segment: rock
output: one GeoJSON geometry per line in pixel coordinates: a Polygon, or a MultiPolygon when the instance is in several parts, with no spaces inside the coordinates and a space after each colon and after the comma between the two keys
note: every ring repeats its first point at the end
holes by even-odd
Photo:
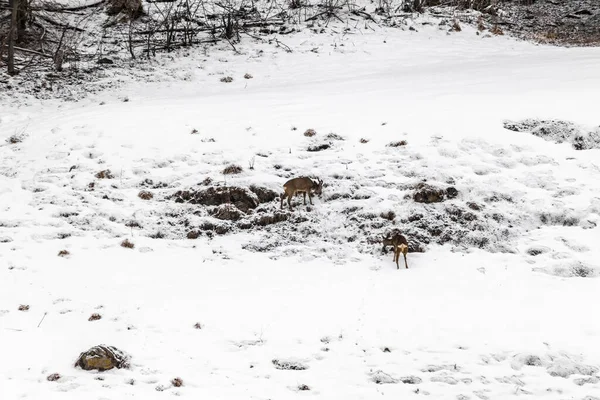
{"type": "Polygon", "coordinates": [[[104,371],[116,368],[120,369],[129,367],[129,361],[130,357],[118,349],[112,346],[100,345],[93,347],[86,351],[81,353],[74,367],[79,367],[85,370],[93,370],[104,371]]]}
{"type": "Polygon", "coordinates": [[[223,220],[236,221],[242,218],[244,214],[237,208],[231,204],[222,204],[212,211],[211,213],[215,218],[223,220]]]}
{"type": "Polygon", "coordinates": [[[279,197],[279,194],[273,190],[264,187],[260,187],[255,185],[251,185],[249,188],[258,198],[261,204],[262,203],[268,203],[274,200],[279,197]]]}
{"type": "Polygon", "coordinates": [[[440,189],[424,183],[421,183],[416,186],[415,191],[413,194],[413,201],[420,203],[434,203],[443,201],[445,197],[445,193],[444,190],[440,189]]]}
{"type": "Polygon", "coordinates": [[[459,192],[458,191],[456,188],[452,187],[448,187],[445,192],[448,199],[452,199],[457,197],[459,192]]]}
{"type": "Polygon", "coordinates": [[[252,209],[256,208],[259,204],[259,200],[257,196],[248,189],[240,187],[210,187],[206,189],[197,191],[178,191],[173,195],[169,197],[179,203],[186,203],[197,204],[207,206],[218,206],[224,204],[232,204],[238,209],[245,213],[252,209]]]}

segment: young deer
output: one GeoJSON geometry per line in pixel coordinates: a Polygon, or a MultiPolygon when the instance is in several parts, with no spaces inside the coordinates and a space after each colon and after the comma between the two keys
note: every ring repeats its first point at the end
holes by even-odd
{"type": "Polygon", "coordinates": [[[312,204],[312,194],[316,194],[321,198],[322,192],[323,181],[319,178],[315,181],[307,177],[299,177],[287,181],[284,185],[284,192],[281,198],[281,208],[283,208],[283,201],[287,198],[289,209],[292,210],[291,200],[296,194],[303,193],[304,197],[304,205],[306,205],[306,195],[308,195],[311,206],[312,204]]]}
{"type": "Polygon", "coordinates": [[[383,247],[382,251],[385,251],[386,246],[393,246],[393,260],[397,265],[397,269],[399,269],[399,256],[401,252],[404,256],[406,269],[408,269],[407,259],[408,247],[408,243],[406,238],[398,232],[394,232],[393,236],[387,235],[387,237],[384,237],[382,243],[383,243],[383,247]]]}

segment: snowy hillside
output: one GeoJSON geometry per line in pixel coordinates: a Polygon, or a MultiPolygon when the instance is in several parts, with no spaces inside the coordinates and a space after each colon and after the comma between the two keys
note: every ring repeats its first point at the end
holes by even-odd
{"type": "Polygon", "coordinates": [[[380,28],[320,36],[306,31],[285,38],[293,53],[267,43],[242,42],[235,53],[223,45],[204,53],[188,51],[185,57],[160,56],[145,80],[133,75],[107,76],[78,103],[5,96],[0,105],[0,320],[0,399],[104,399],[180,397],[222,399],[372,399],[384,395],[396,398],[501,399],[522,396],[547,399],[600,399],[600,321],[594,314],[599,299],[600,149],[593,148],[599,125],[600,52],[597,48],[569,49],[538,46],[503,37],[481,37],[469,26],[453,34],[426,25],[416,32],[380,28]],[[296,198],[294,211],[281,210],[278,196],[289,177],[316,175],[325,181],[323,197],[307,208],[296,198]],[[130,368],[91,373],[74,366],[80,353],[99,343],[117,347],[130,357],[130,368]],[[381,252],[380,238],[397,227],[409,238],[408,269],[397,269],[390,254],[381,252]],[[194,204],[188,201],[226,187],[244,194],[238,205],[194,204]],[[569,121],[573,124],[533,125],[532,132],[513,122],[528,119],[569,121]],[[590,149],[576,151],[577,135],[585,133],[590,149]],[[440,198],[422,203],[418,193],[427,188],[440,198]],[[240,165],[241,174],[223,174],[229,165],[240,165]],[[565,125],[573,139],[554,134],[565,125]]]}

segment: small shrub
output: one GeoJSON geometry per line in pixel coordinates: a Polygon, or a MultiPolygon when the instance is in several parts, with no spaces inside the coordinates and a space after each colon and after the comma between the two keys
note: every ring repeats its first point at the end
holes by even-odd
{"type": "Polygon", "coordinates": [[[153,198],[153,193],[150,192],[145,190],[143,190],[138,193],[138,197],[143,200],[149,200],[153,198]]]}
{"type": "Polygon", "coordinates": [[[54,382],[54,381],[58,381],[61,377],[61,375],[57,373],[54,373],[47,376],[47,381],[54,382]]]}
{"type": "Polygon", "coordinates": [[[58,256],[61,257],[66,257],[71,254],[70,253],[70,252],[66,250],[61,250],[60,252],[59,250],[58,256]]]}
{"type": "Polygon", "coordinates": [[[198,130],[194,128],[190,133],[193,134],[198,134],[199,132],[198,130]]]}
{"type": "Polygon", "coordinates": [[[253,77],[251,74],[247,73],[244,75],[244,79],[252,79],[253,77]]]}
{"type": "Polygon", "coordinates": [[[241,166],[234,164],[232,164],[228,166],[221,172],[226,175],[237,174],[243,172],[243,168],[241,166]]]}
{"type": "Polygon", "coordinates": [[[371,140],[366,138],[361,138],[360,141],[360,143],[365,144],[369,142],[371,140]]]}
{"type": "Polygon", "coordinates": [[[96,173],[95,177],[99,179],[114,179],[114,175],[112,173],[108,168],[107,170],[103,170],[96,173]]]}
{"type": "Polygon", "coordinates": [[[97,313],[93,313],[88,319],[88,321],[96,321],[101,319],[102,317],[101,315],[97,313]]]}
{"type": "Polygon", "coordinates": [[[29,310],[30,308],[30,306],[28,305],[23,305],[23,304],[18,307],[19,312],[20,311],[23,311],[24,312],[29,310]]]}
{"type": "Polygon", "coordinates": [[[202,327],[201,323],[197,322],[194,326],[194,328],[199,330],[203,328],[202,327]]]}
{"type": "Polygon", "coordinates": [[[121,247],[132,249],[134,248],[134,243],[130,241],[127,239],[123,240],[120,245],[122,246],[121,247]]]}
{"type": "Polygon", "coordinates": [[[462,29],[458,21],[459,20],[454,20],[454,21],[451,27],[451,31],[457,32],[461,32],[462,30],[462,29]]]}
{"type": "Polygon", "coordinates": [[[307,137],[313,137],[317,134],[315,130],[313,129],[308,129],[304,132],[304,136],[307,137]]]}
{"type": "Polygon", "coordinates": [[[406,140],[401,140],[399,141],[390,142],[390,143],[385,146],[387,147],[399,147],[408,145],[406,140]]]}
{"type": "Polygon", "coordinates": [[[175,387],[179,387],[183,386],[183,380],[181,378],[177,377],[171,380],[171,384],[175,387]]]}
{"type": "Polygon", "coordinates": [[[305,384],[301,384],[298,386],[298,390],[301,391],[309,391],[310,389],[311,388],[307,385],[305,384]]]}
{"type": "Polygon", "coordinates": [[[14,134],[12,135],[6,139],[6,142],[9,144],[17,144],[23,142],[24,138],[25,140],[26,135],[22,134],[14,134]]]}
{"type": "Polygon", "coordinates": [[[504,33],[502,29],[497,25],[493,25],[495,26],[490,29],[490,32],[495,35],[504,35],[504,33]]]}
{"type": "Polygon", "coordinates": [[[201,139],[201,142],[206,143],[214,143],[215,141],[215,139],[213,138],[205,138],[201,139]]]}
{"type": "Polygon", "coordinates": [[[233,82],[233,78],[229,76],[227,76],[220,79],[220,81],[224,83],[229,83],[233,82]]]}

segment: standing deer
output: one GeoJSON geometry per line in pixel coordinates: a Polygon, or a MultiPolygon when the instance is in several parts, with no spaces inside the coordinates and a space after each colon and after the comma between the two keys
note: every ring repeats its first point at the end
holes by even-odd
{"type": "Polygon", "coordinates": [[[310,204],[313,205],[312,200],[312,195],[317,194],[320,198],[322,195],[322,191],[323,181],[317,177],[316,181],[307,177],[299,177],[287,181],[284,185],[284,192],[281,198],[281,208],[283,208],[283,201],[287,198],[289,209],[292,210],[291,200],[296,194],[303,193],[304,197],[304,205],[306,205],[306,196],[308,193],[310,204]]]}
{"type": "Polygon", "coordinates": [[[385,251],[386,246],[393,246],[393,260],[397,265],[397,269],[399,269],[399,256],[401,252],[404,256],[406,269],[408,269],[407,259],[408,247],[408,243],[406,238],[398,232],[394,232],[393,237],[389,234],[382,239],[383,247],[382,251],[385,251]]]}

